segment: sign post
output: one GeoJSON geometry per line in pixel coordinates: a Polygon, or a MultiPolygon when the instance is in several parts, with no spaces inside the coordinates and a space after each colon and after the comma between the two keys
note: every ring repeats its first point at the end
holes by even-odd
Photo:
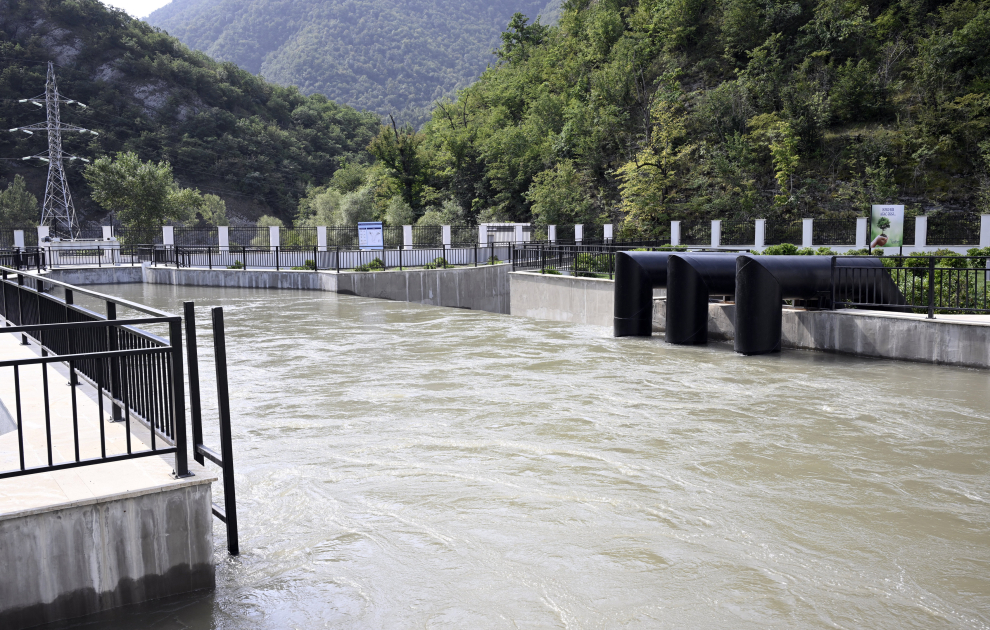
{"type": "Polygon", "coordinates": [[[904,239],[904,205],[872,205],[870,228],[870,249],[886,247],[902,247],[904,239]]]}
{"type": "Polygon", "coordinates": [[[383,230],[383,226],[382,222],[358,222],[359,248],[362,250],[384,250],[383,230]]]}

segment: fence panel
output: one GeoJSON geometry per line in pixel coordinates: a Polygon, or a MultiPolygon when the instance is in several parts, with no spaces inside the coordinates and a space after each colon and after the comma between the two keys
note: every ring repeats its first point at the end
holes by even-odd
{"type": "Polygon", "coordinates": [[[801,221],[791,222],[782,222],[767,220],[765,224],[765,245],[775,245],[787,243],[801,246],[803,241],[803,224],[801,221]]]}
{"type": "Polygon", "coordinates": [[[750,220],[722,220],[720,227],[720,245],[725,246],[755,246],[755,222],[750,220]]]}
{"type": "Polygon", "coordinates": [[[681,244],[688,245],[709,247],[711,244],[711,221],[681,221],[681,244]]]}
{"type": "Polygon", "coordinates": [[[824,245],[854,245],[856,237],[857,218],[824,218],[822,219],[814,219],[812,241],[815,246],[824,245]]]}
{"type": "Polygon", "coordinates": [[[948,216],[933,216],[928,218],[927,237],[927,244],[934,246],[974,246],[979,245],[980,237],[980,230],[979,221],[964,217],[948,216]]]}

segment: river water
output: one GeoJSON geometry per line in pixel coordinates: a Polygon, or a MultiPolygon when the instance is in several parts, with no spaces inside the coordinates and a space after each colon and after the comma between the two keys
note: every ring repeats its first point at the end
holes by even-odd
{"type": "MultiPolygon", "coordinates": [[[[217,591],[90,618],[71,628],[452,628],[987,628],[990,617],[990,372],[795,351],[760,358],[735,355],[727,344],[672,348],[659,339],[613,339],[607,329],[323,293],[118,284],[101,290],[179,313],[184,298],[197,302],[203,346],[207,344],[209,306],[224,305],[227,327],[242,555],[227,557],[222,523],[216,526],[217,591]]],[[[215,440],[215,392],[206,388],[208,441],[215,440]]],[[[212,356],[203,351],[203,380],[212,383],[212,356]]]]}

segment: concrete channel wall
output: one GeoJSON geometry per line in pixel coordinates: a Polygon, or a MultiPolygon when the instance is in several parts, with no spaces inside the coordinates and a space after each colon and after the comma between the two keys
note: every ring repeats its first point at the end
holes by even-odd
{"type": "Polygon", "coordinates": [[[154,267],[144,266],[144,281],[153,284],[257,288],[300,289],[333,292],[344,294],[449,307],[462,308],[507,314],[509,310],[509,264],[496,264],[432,270],[422,269],[362,272],[242,270],[154,267]]]}
{"type": "Polygon", "coordinates": [[[117,607],[197,590],[215,588],[211,483],[217,478],[192,464],[197,476],[151,489],[94,498],[39,509],[10,512],[0,515],[0,564],[6,577],[0,580],[0,629],[15,630],[82,616],[117,607]]]}
{"type": "Polygon", "coordinates": [[[613,323],[614,282],[606,279],[583,278],[527,272],[514,272],[509,274],[510,284],[510,314],[535,318],[611,327],[613,323]]]}

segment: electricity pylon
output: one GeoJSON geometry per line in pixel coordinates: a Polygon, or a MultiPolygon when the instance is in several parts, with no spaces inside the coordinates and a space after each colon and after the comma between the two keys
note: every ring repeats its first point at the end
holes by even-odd
{"type": "Polygon", "coordinates": [[[56,233],[68,234],[72,238],[79,237],[79,227],[63,164],[63,159],[89,161],[83,158],[63,154],[61,136],[61,132],[80,132],[98,135],[97,132],[73,125],[62,124],[60,120],[60,104],[86,106],[78,101],[63,98],[59,93],[53,64],[49,61],[48,66],[45,94],[29,99],[20,99],[20,103],[30,103],[46,109],[47,115],[46,122],[10,129],[11,132],[22,131],[30,135],[36,131],[48,133],[48,152],[22,158],[24,160],[37,159],[50,163],[40,224],[55,228],[56,233]]]}

